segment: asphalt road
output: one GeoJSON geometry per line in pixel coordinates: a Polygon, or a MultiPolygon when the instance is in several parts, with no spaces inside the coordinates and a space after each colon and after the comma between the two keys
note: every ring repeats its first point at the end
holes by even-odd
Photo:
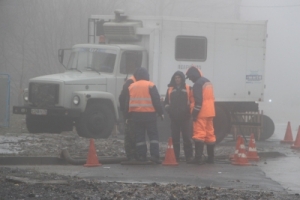
{"type": "MultiPolygon", "coordinates": [[[[180,183],[201,186],[209,186],[247,190],[285,191],[291,193],[300,193],[299,171],[300,161],[299,157],[300,151],[291,150],[289,145],[282,145],[278,142],[283,138],[285,132],[286,124],[277,124],[275,134],[270,140],[263,142],[257,142],[258,149],[263,152],[278,152],[287,156],[281,157],[265,157],[260,160],[256,166],[238,166],[216,162],[214,165],[205,165],[199,166],[186,164],[182,162],[177,166],[149,165],[131,165],[109,164],[96,167],[72,166],[74,165],[60,166],[10,166],[20,168],[33,168],[41,172],[54,173],[65,175],[76,176],[82,178],[103,181],[130,182],[150,183],[154,182],[161,183],[180,183]]],[[[234,142],[224,142],[219,145],[234,145],[234,142]]]]}

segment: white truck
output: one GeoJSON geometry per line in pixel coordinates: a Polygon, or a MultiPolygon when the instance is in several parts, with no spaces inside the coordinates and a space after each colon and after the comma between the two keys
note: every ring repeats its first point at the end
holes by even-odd
{"type": "MultiPolygon", "coordinates": [[[[151,80],[155,83],[163,100],[169,81],[174,72],[178,70],[185,72],[192,65],[200,68],[203,73],[214,85],[216,112],[214,123],[218,143],[230,132],[232,118],[236,112],[258,111],[258,103],[264,100],[265,59],[267,30],[267,21],[214,21],[194,19],[163,17],[139,17],[127,16],[118,9],[113,16],[92,15],[88,21],[88,44],[77,44],[72,47],[72,52],[64,73],[37,77],[30,80],[27,92],[24,97],[27,103],[23,106],[14,106],[13,112],[17,114],[26,114],[26,124],[29,132],[34,133],[44,132],[51,133],[57,133],[70,130],[75,126],[78,134],[83,137],[106,138],[110,135],[116,123],[120,121],[118,107],[118,97],[125,80],[139,67],[146,67],[149,71],[151,80]]],[[[264,115],[264,120],[269,124],[264,127],[266,134],[265,139],[273,134],[274,128],[273,120],[264,115]]],[[[64,51],[62,48],[59,52],[59,61],[63,63],[64,51]]]]}

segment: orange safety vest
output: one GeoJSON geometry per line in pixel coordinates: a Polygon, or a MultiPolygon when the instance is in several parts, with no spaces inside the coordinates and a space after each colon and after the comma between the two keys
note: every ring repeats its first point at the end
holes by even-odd
{"type": "Polygon", "coordinates": [[[129,101],[129,112],[155,112],[155,109],[152,103],[152,100],[149,92],[149,88],[151,88],[155,85],[152,82],[144,80],[141,80],[131,84],[129,87],[130,100],[129,101]]]}
{"type": "MultiPolygon", "coordinates": [[[[187,105],[190,105],[191,101],[191,96],[192,98],[191,93],[192,93],[191,90],[190,86],[186,84],[185,84],[187,95],[188,99],[187,97],[188,100],[187,105]]],[[[171,99],[170,96],[174,88],[175,87],[169,87],[168,92],[169,103],[171,103],[171,99]]]]}
{"type": "Polygon", "coordinates": [[[203,86],[202,90],[203,96],[203,100],[202,105],[199,116],[202,117],[214,117],[215,115],[214,98],[213,90],[213,86],[211,82],[206,82],[203,86]]]}

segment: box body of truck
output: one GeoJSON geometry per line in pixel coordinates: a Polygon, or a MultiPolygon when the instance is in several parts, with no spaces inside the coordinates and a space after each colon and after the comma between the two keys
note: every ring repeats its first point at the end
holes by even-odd
{"type": "MultiPolygon", "coordinates": [[[[166,94],[167,86],[174,72],[179,70],[185,73],[190,66],[196,66],[202,71],[203,75],[213,83],[214,87],[217,115],[215,121],[215,127],[217,134],[223,137],[230,132],[231,123],[230,121],[235,112],[259,112],[258,103],[264,100],[265,61],[267,30],[267,21],[216,21],[195,19],[164,17],[134,17],[128,16],[125,20],[114,18],[114,16],[100,16],[96,15],[90,17],[89,24],[89,43],[98,43],[101,36],[105,36],[105,43],[121,43],[137,45],[145,48],[148,53],[148,63],[147,67],[149,71],[151,79],[156,85],[162,97],[166,94]]],[[[192,86],[192,82],[188,83],[192,86]]]]}
{"type": "MultiPolygon", "coordinates": [[[[128,19],[141,24],[141,27],[135,28],[135,35],[140,36],[138,41],[126,41],[128,43],[144,47],[148,53],[148,69],[152,80],[157,86],[161,95],[165,95],[166,89],[171,77],[175,71],[179,70],[184,72],[192,65],[198,67],[209,80],[214,84],[215,96],[217,102],[248,102],[263,101],[265,72],[265,60],[267,29],[267,21],[244,22],[242,21],[213,21],[194,19],[172,18],[164,18],[128,17],[128,19]]],[[[116,38],[125,34],[119,27],[124,26],[115,22],[115,26],[110,26],[110,33],[115,36],[104,35],[109,38],[116,38]]],[[[114,20],[113,16],[92,16],[91,20],[114,20]]],[[[89,42],[94,43],[99,42],[96,29],[95,34],[90,36],[89,42]]],[[[118,42],[118,39],[106,39],[110,43],[118,42]]]]}

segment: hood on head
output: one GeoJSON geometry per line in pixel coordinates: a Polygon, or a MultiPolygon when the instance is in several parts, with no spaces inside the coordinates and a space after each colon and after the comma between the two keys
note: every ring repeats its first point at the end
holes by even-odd
{"type": "Polygon", "coordinates": [[[173,75],[169,84],[168,83],[168,87],[175,87],[176,85],[175,80],[175,76],[177,76],[177,75],[181,77],[182,80],[181,85],[181,86],[185,86],[185,77],[184,73],[180,71],[176,71],[173,75]]]}
{"type": "Polygon", "coordinates": [[[201,73],[199,69],[193,66],[192,66],[187,70],[186,74],[186,78],[188,78],[192,80],[192,81],[196,81],[197,79],[201,77],[201,73]]]}
{"type": "Polygon", "coordinates": [[[141,67],[141,68],[136,69],[136,70],[133,75],[134,75],[134,76],[137,81],[141,80],[145,80],[149,81],[150,77],[149,79],[149,74],[147,70],[147,69],[141,67]]]}

